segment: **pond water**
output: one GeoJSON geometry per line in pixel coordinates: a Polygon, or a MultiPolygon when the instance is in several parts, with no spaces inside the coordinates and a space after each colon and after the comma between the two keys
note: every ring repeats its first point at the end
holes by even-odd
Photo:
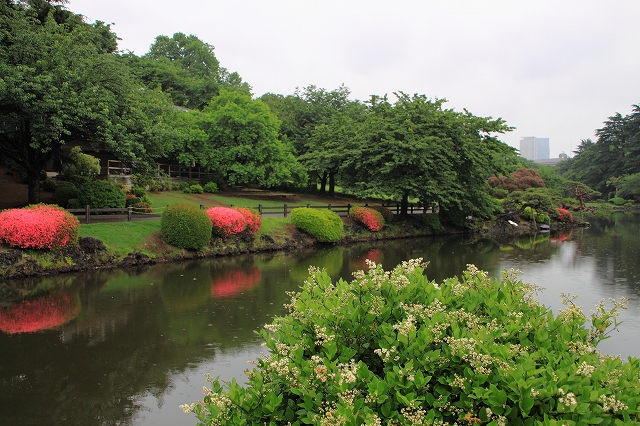
{"type": "MultiPolygon", "coordinates": [[[[555,310],[562,308],[559,292],[578,293],[586,314],[602,298],[630,297],[629,310],[622,312],[620,329],[598,347],[602,352],[640,357],[640,272],[640,216],[617,214],[608,220],[592,220],[592,226],[554,235],[525,236],[501,242],[457,236],[389,241],[290,253],[276,253],[159,265],[128,271],[99,271],[11,283],[12,290],[38,287],[22,301],[0,309],[0,425],[90,425],[195,425],[195,417],[182,413],[178,406],[201,398],[205,372],[244,382],[244,369],[265,350],[255,332],[276,315],[283,315],[286,292],[298,290],[310,265],[326,268],[331,277],[350,279],[352,271],[366,268],[365,259],[369,258],[389,269],[404,260],[421,257],[430,262],[426,275],[438,281],[461,273],[470,262],[498,277],[502,269],[520,269],[524,280],[547,288],[537,298],[555,310]]],[[[7,296],[6,285],[0,285],[0,296],[7,296]]]]}

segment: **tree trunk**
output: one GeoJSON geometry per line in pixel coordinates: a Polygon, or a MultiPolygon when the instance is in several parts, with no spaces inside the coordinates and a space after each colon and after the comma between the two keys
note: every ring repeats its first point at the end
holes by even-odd
{"type": "Polygon", "coordinates": [[[28,204],[36,204],[40,203],[40,170],[27,170],[28,197],[28,204]]]}
{"type": "Polygon", "coordinates": [[[408,213],[408,193],[404,193],[402,197],[400,209],[400,214],[404,216],[406,216],[408,213]]]}
{"type": "Polygon", "coordinates": [[[320,176],[320,193],[323,194],[325,193],[325,188],[327,183],[327,179],[328,175],[326,171],[320,176]]]}
{"type": "Polygon", "coordinates": [[[335,194],[335,172],[329,172],[329,191],[328,195],[330,196],[334,196],[335,194]]]}

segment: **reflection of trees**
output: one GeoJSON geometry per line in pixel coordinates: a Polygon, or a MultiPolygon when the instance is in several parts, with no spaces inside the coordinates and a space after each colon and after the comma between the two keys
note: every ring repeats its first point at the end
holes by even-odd
{"type": "Polygon", "coordinates": [[[640,283],[637,272],[640,249],[640,215],[634,214],[616,213],[607,219],[595,218],[590,221],[591,226],[583,231],[574,233],[573,239],[578,246],[578,252],[582,255],[595,258],[598,283],[606,287],[621,287],[625,288],[624,294],[640,296],[640,283]]]}

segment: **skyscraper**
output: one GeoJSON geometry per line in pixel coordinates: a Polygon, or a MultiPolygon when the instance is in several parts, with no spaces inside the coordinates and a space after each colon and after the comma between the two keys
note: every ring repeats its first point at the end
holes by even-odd
{"type": "Polygon", "coordinates": [[[537,138],[534,136],[520,138],[520,155],[528,160],[532,160],[549,159],[550,157],[549,138],[537,138]]]}

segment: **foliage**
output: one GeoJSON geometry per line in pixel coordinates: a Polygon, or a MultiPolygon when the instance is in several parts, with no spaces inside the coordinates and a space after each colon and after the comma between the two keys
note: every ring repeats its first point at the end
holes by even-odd
{"type": "Polygon", "coordinates": [[[72,246],[77,243],[79,232],[79,221],[74,215],[55,205],[36,204],[20,209],[14,209],[6,210],[0,213],[0,240],[14,247],[52,250],[63,247],[72,246]]]}
{"type": "Polygon", "coordinates": [[[386,223],[390,223],[393,219],[394,215],[392,211],[386,207],[385,207],[381,205],[375,205],[369,207],[381,213],[385,222],[386,223]]]}
{"type": "Polygon", "coordinates": [[[637,397],[640,387],[640,360],[631,357],[624,363],[618,358],[602,356],[594,349],[618,324],[615,319],[627,300],[613,301],[613,309],[607,310],[602,301],[587,319],[571,295],[562,295],[567,307],[557,315],[533,299],[537,287],[518,280],[516,271],[504,271],[502,282],[470,265],[460,278],[450,278],[439,284],[424,277],[421,259],[401,263],[390,273],[372,263],[368,272],[355,273],[355,280],[332,282],[328,274],[312,267],[300,293],[294,294],[288,307],[289,315],[277,318],[260,333],[270,351],[249,374],[246,386],[211,378],[211,389],[205,389],[204,401],[181,406],[185,412],[194,412],[201,424],[236,425],[240,424],[413,425],[451,424],[530,425],[592,424],[611,425],[634,424],[640,420],[637,397]]]}
{"type": "Polygon", "coordinates": [[[361,224],[366,227],[369,231],[376,232],[380,230],[384,226],[385,222],[384,218],[380,212],[374,209],[367,207],[361,206],[357,206],[350,209],[349,216],[357,222],[361,224]]]}
{"type": "Polygon", "coordinates": [[[325,243],[332,243],[337,241],[342,237],[343,223],[341,219],[336,213],[326,209],[300,208],[296,208],[291,213],[290,217],[293,224],[298,228],[314,237],[317,241],[325,243]]]}
{"type": "Polygon", "coordinates": [[[624,205],[626,202],[625,198],[617,197],[615,198],[613,198],[609,199],[609,203],[611,203],[615,205],[620,206],[624,205]]]}
{"type": "Polygon", "coordinates": [[[504,210],[506,211],[513,210],[517,212],[524,212],[526,208],[531,208],[539,213],[549,213],[553,211],[553,199],[547,194],[531,188],[525,191],[516,191],[509,194],[504,200],[502,204],[504,210]]]}
{"type": "Polygon", "coordinates": [[[203,187],[201,185],[197,184],[194,184],[189,186],[189,193],[198,194],[202,194],[204,191],[203,187]]]}
{"type": "Polygon", "coordinates": [[[133,173],[130,178],[132,185],[149,189],[149,191],[161,191],[170,189],[171,181],[169,177],[165,174],[149,173],[133,173]]]}
{"type": "Polygon", "coordinates": [[[532,207],[528,206],[520,213],[520,217],[526,220],[534,220],[538,223],[545,223],[550,224],[550,217],[547,213],[536,212],[532,207]]]}
{"type": "Polygon", "coordinates": [[[83,184],[79,188],[78,200],[82,206],[88,205],[92,208],[124,208],[126,205],[126,199],[124,194],[120,189],[120,188],[106,181],[94,181],[83,184]]]}
{"type": "Polygon", "coordinates": [[[511,173],[508,177],[503,175],[498,176],[494,175],[489,178],[488,182],[491,187],[506,190],[509,192],[526,190],[528,188],[542,188],[546,186],[544,181],[536,170],[529,168],[522,167],[511,173]]]}
{"type": "Polygon", "coordinates": [[[73,199],[78,197],[79,193],[78,188],[74,184],[70,183],[66,183],[63,185],[57,185],[54,191],[53,196],[53,201],[58,205],[62,207],[69,207],[69,200],[73,199]]]}
{"type": "Polygon", "coordinates": [[[574,219],[572,214],[569,210],[562,208],[556,208],[555,210],[557,213],[557,220],[567,223],[573,223],[574,219]]]}
{"type": "Polygon", "coordinates": [[[477,117],[466,111],[462,113],[442,108],[446,100],[442,99],[429,100],[425,95],[408,95],[401,92],[395,94],[398,99],[393,105],[387,99],[373,96],[362,124],[358,129],[357,136],[347,149],[341,183],[353,191],[367,195],[379,194],[402,202],[402,214],[407,214],[408,198],[416,198],[426,205],[439,204],[442,219],[464,227],[466,216],[487,217],[496,211],[498,207],[495,200],[489,194],[488,178],[493,174],[505,171],[508,165],[516,159],[515,150],[497,139],[494,135],[511,130],[502,119],[477,117]]]}
{"type": "Polygon", "coordinates": [[[71,149],[69,157],[70,162],[66,164],[63,169],[63,174],[66,179],[78,185],[93,180],[100,174],[100,160],[93,156],[82,153],[82,150],[80,146],[76,146],[71,149]]]}
{"type": "Polygon", "coordinates": [[[245,230],[250,234],[253,235],[260,229],[262,218],[259,212],[254,209],[250,208],[242,207],[234,207],[234,211],[235,210],[241,213],[243,217],[246,224],[245,230]]]}
{"type": "Polygon", "coordinates": [[[206,212],[195,205],[183,203],[177,203],[166,207],[161,218],[161,234],[165,241],[174,246],[181,248],[193,250],[198,250],[205,246],[209,243],[211,237],[212,229],[211,221],[206,212]]]}
{"type": "Polygon", "coordinates": [[[244,214],[236,209],[225,207],[213,207],[206,210],[206,212],[212,224],[212,231],[214,235],[221,237],[226,237],[240,233],[247,227],[244,214]]]}
{"type": "Polygon", "coordinates": [[[138,186],[134,185],[130,188],[129,192],[139,198],[143,197],[147,195],[147,192],[145,188],[141,186],[138,186]]]}
{"type": "Polygon", "coordinates": [[[66,323],[78,315],[81,308],[80,300],[77,294],[70,295],[65,293],[60,294],[54,293],[32,299],[22,301],[14,304],[4,309],[0,308],[0,330],[9,334],[28,333],[51,329],[66,323]]]}
{"type": "Polygon", "coordinates": [[[640,172],[632,174],[623,176],[617,180],[615,185],[616,191],[616,196],[628,199],[632,199],[636,201],[640,201],[640,172]]]}
{"type": "Polygon", "coordinates": [[[579,181],[600,192],[605,192],[608,181],[613,177],[618,177],[640,173],[640,128],[640,105],[633,105],[631,113],[625,116],[618,113],[612,116],[604,123],[604,127],[596,131],[597,139],[596,143],[589,139],[583,141],[575,152],[577,155],[572,159],[569,170],[565,171],[564,178],[579,181]]]}
{"type": "Polygon", "coordinates": [[[203,188],[204,192],[210,193],[214,193],[218,192],[218,187],[216,183],[212,181],[210,181],[205,184],[203,188]]]}
{"type": "Polygon", "coordinates": [[[441,223],[438,215],[436,214],[425,214],[421,216],[423,220],[434,232],[439,233],[446,231],[444,227],[441,223]]]}

